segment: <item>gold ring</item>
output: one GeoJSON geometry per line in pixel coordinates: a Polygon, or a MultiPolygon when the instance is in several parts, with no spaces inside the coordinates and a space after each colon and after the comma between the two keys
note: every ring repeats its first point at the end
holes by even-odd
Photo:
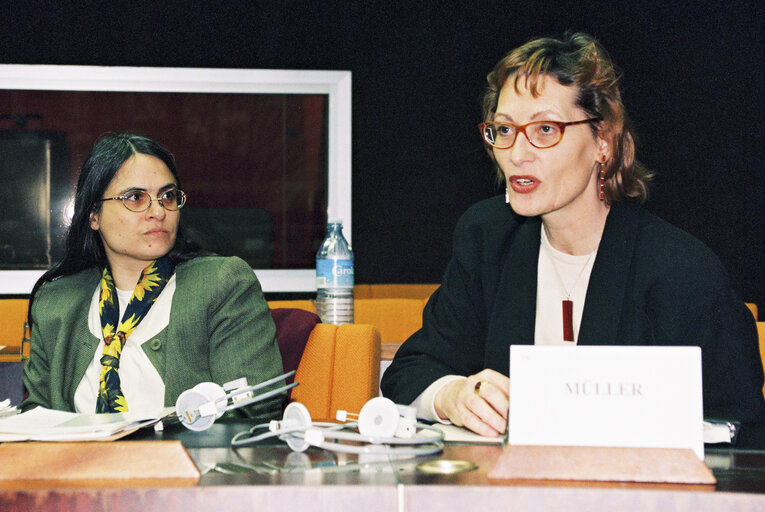
{"type": "Polygon", "coordinates": [[[474,391],[479,397],[481,389],[483,386],[488,384],[488,381],[482,381],[479,381],[475,384],[474,391]]]}

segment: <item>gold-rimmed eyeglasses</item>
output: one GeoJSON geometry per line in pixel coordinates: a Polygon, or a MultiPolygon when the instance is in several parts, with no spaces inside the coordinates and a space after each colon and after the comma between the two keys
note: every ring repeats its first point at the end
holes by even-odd
{"type": "MultiPolygon", "coordinates": [[[[151,206],[153,200],[149,193],[143,190],[136,190],[128,193],[122,196],[103,198],[95,201],[97,203],[110,200],[121,200],[124,206],[129,210],[135,212],[146,212],[151,206]]],[[[184,205],[186,201],[186,195],[181,189],[169,189],[162,193],[156,200],[163,208],[169,211],[175,211],[181,209],[184,205]]]]}
{"type": "Polygon", "coordinates": [[[602,121],[601,116],[588,119],[570,122],[548,121],[535,121],[520,126],[505,122],[499,122],[481,123],[478,127],[485,142],[496,149],[506,149],[512,147],[519,133],[523,133],[531,145],[541,149],[553,147],[561,141],[567,126],[602,121]]]}

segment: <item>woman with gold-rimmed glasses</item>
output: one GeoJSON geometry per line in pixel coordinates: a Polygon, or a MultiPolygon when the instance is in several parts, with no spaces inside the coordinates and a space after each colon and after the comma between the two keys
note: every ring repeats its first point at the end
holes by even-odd
{"type": "MultiPolygon", "coordinates": [[[[81,169],[75,196],[75,211],[67,236],[64,260],[43,275],[34,288],[30,299],[31,353],[24,370],[24,382],[29,395],[22,405],[25,409],[39,404],[49,408],[89,413],[130,411],[154,415],[163,407],[174,405],[180,393],[208,380],[220,384],[246,376],[252,384],[282,374],[282,364],[275,338],[275,328],[254,271],[241,259],[202,254],[185,241],[178,224],[185,201],[173,156],[154,140],[132,134],[106,135],[97,141],[81,169]]],[[[281,403],[273,401],[247,409],[247,413],[264,419],[279,416],[281,403]]]]}
{"type": "Polygon", "coordinates": [[[717,257],[697,239],[650,214],[640,206],[646,199],[649,174],[635,159],[635,140],[620,96],[618,76],[605,50],[589,35],[578,33],[560,39],[538,38],[508,53],[488,76],[480,133],[506,191],[505,196],[481,201],[466,212],[458,223],[454,239],[454,252],[440,288],[432,296],[424,312],[423,327],[402,345],[383,377],[382,392],[396,402],[416,405],[420,418],[463,425],[482,435],[504,433],[507,424],[510,344],[565,345],[697,345],[702,347],[704,414],[746,421],[765,421],[765,405],[762,394],[763,374],[753,316],[732,290],[726,273],[717,257]]]}

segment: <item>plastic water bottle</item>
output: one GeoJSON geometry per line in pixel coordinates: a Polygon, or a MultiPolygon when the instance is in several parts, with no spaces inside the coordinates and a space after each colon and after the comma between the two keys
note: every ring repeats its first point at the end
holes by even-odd
{"type": "Polygon", "coordinates": [[[327,234],[317,253],[316,260],[316,283],[317,291],[316,306],[317,312],[323,322],[337,325],[354,322],[354,304],[353,297],[354,275],[353,252],[342,232],[342,222],[338,220],[329,220],[327,230],[327,234]]]}

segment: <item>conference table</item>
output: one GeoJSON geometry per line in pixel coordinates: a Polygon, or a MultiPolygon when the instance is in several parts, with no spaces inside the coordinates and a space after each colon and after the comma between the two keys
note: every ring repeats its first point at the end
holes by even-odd
{"type": "Polygon", "coordinates": [[[324,511],[437,511],[542,510],[546,511],[623,510],[649,511],[676,510],[765,510],[765,427],[744,428],[736,448],[706,446],[705,461],[717,479],[717,485],[644,484],[544,481],[493,481],[487,475],[503,451],[502,445],[446,443],[441,455],[412,457],[365,456],[332,452],[312,447],[304,452],[294,452],[284,443],[274,439],[235,449],[230,448],[230,441],[235,434],[247,430],[251,425],[245,421],[218,421],[206,432],[190,432],[180,425],[170,425],[160,432],[145,428],[128,436],[127,441],[180,441],[202,474],[196,485],[174,486],[161,483],[133,486],[128,482],[120,487],[80,486],[48,484],[23,488],[0,487],[0,510],[184,511],[219,511],[232,512],[250,510],[303,512],[324,511]],[[431,460],[468,461],[474,463],[476,469],[450,474],[423,472],[431,460]]]}

